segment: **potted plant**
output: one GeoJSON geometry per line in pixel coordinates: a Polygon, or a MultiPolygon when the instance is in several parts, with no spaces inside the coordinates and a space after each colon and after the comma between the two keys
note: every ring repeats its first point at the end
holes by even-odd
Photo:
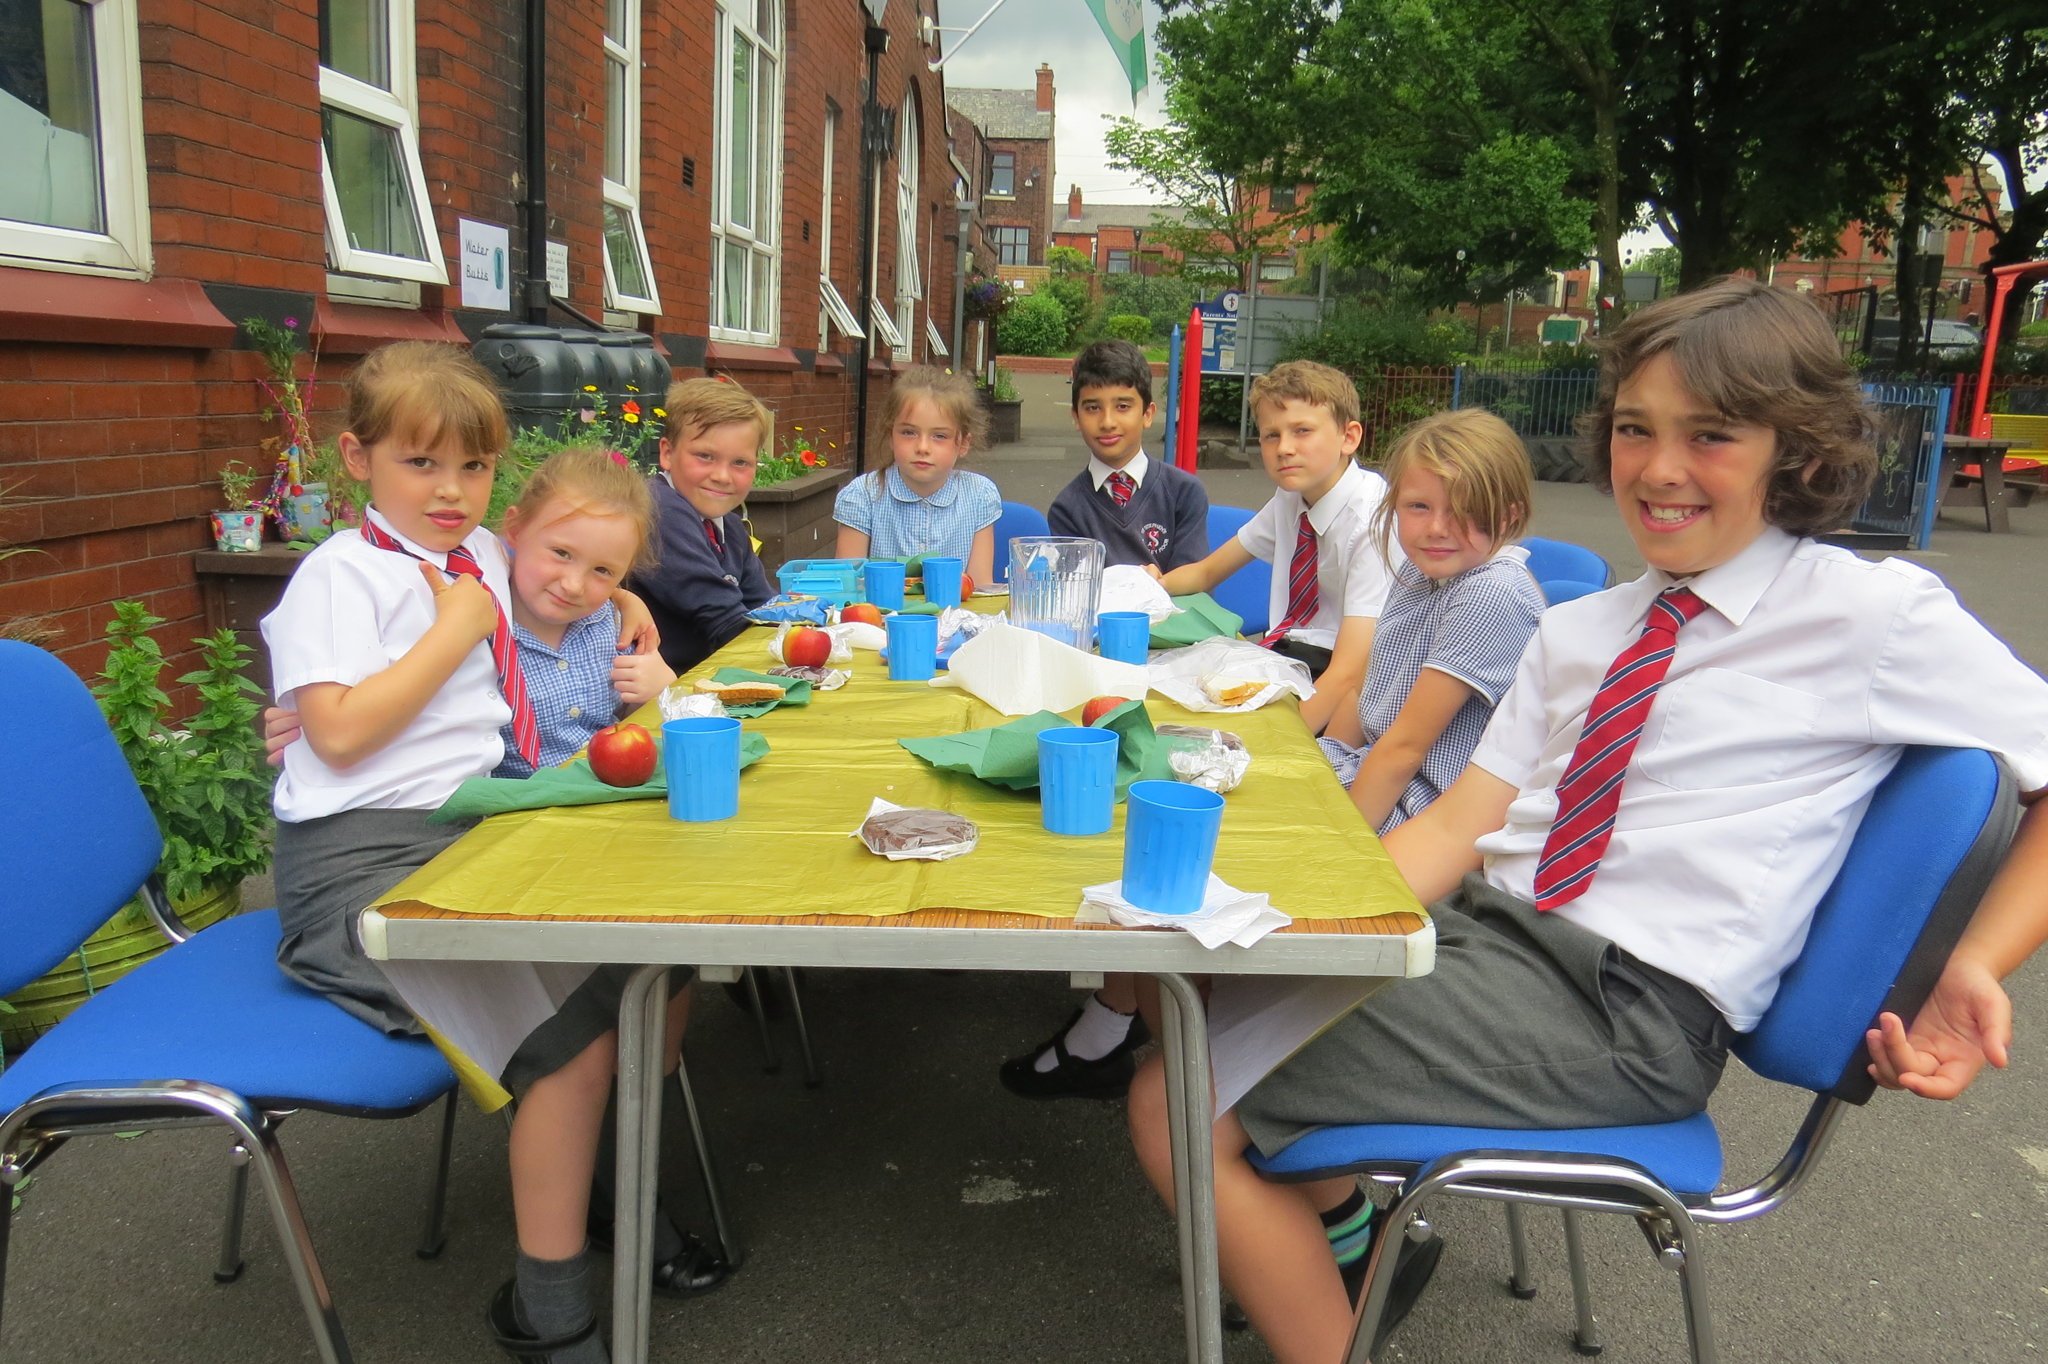
{"type": "MultiPolygon", "coordinates": [[[[243,673],[248,651],[228,630],[199,639],[203,665],[177,680],[196,688],[200,704],[183,728],[172,727],[169,699],[159,683],[166,659],[149,632],[165,623],[134,600],[118,603],[106,631],[111,650],[94,691],[164,837],[158,873],[181,918],[195,930],[240,910],[240,882],[270,866],[272,770],[267,765],[256,721],[260,707],[255,686],[243,673]]],[[[168,946],[136,900],[123,908],[59,968],[9,997],[0,1037],[16,1048],[52,1026],[93,992],[168,946]]]]}
{"type": "Polygon", "coordinates": [[[830,557],[836,532],[831,512],[839,490],[852,474],[849,469],[835,462],[837,443],[826,439],[826,429],[795,426],[780,450],[759,460],[753,488],[746,501],[746,516],[759,545],[759,556],[771,574],[784,563],[800,559],[830,557]]]}
{"type": "Polygon", "coordinates": [[[216,547],[223,552],[254,553],[260,549],[262,529],[262,512],[254,508],[256,473],[238,460],[231,460],[220,472],[219,478],[225,509],[214,512],[211,518],[216,547]]]}
{"type": "Polygon", "coordinates": [[[1021,435],[1021,402],[1011,371],[998,365],[994,371],[994,382],[986,388],[990,418],[992,444],[1017,442],[1021,435]]]}
{"type": "Polygon", "coordinates": [[[305,393],[296,372],[301,346],[297,317],[286,317],[281,327],[255,316],[242,319],[240,326],[269,368],[269,377],[256,380],[271,405],[263,415],[279,420],[284,434],[264,439],[262,449],[275,460],[270,485],[256,505],[275,519],[284,541],[305,544],[317,543],[332,532],[327,486],[310,469],[316,448],[305,393]]]}

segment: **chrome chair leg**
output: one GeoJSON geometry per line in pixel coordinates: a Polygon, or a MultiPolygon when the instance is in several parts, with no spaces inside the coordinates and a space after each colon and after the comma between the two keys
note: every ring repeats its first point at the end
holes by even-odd
{"type": "Polygon", "coordinates": [[[678,1055],[676,1080],[683,1102],[691,1137],[721,1253],[733,1270],[739,1268],[744,1259],[744,1250],[727,1215],[712,1156],[683,1058],[678,1055]]]}
{"type": "Polygon", "coordinates": [[[231,1145],[228,1198],[218,1262],[213,1272],[214,1281],[223,1284],[235,1282],[241,1275],[245,1266],[241,1253],[241,1245],[245,1215],[249,1167],[252,1158],[249,1152],[240,1142],[231,1145]]]}
{"type": "Polygon", "coordinates": [[[267,1126],[244,1137],[245,1144],[254,1144],[252,1152],[271,1210],[277,1236],[284,1251],[323,1364],[352,1364],[353,1360],[330,1293],[321,1272],[294,1185],[273,1133],[267,1126]]]}
{"type": "Polygon", "coordinates": [[[1525,1225],[1521,1205],[1510,1202],[1502,1205],[1505,1214],[1510,1245],[1511,1271],[1508,1287],[1512,1295],[1518,1299],[1529,1300],[1537,1295],[1537,1286],[1530,1269],[1525,1225]]]}
{"type": "Polygon", "coordinates": [[[782,968],[783,980],[788,993],[792,1016],[796,1027],[806,1087],[817,1088],[823,1082],[816,1063],[799,992],[795,969],[786,965],[782,968]]]}
{"type": "Polygon", "coordinates": [[[1589,1280],[1583,1250],[1580,1214],[1576,1209],[1566,1208],[1561,1210],[1568,1265],[1572,1287],[1576,1320],[1573,1340],[1574,1348],[1581,1355],[1590,1356],[1599,1355],[1604,1347],[1597,1334],[1597,1325],[1591,1301],[1589,1280]]]}
{"type": "Polygon", "coordinates": [[[763,1057],[764,1073],[775,1074],[780,1072],[780,1058],[769,1029],[766,1007],[755,969],[751,967],[742,968],[742,977],[755,1023],[763,1057]]]}
{"type": "Polygon", "coordinates": [[[446,1245],[445,1215],[447,1191],[452,1158],[452,1147],[459,1090],[451,1090],[444,1101],[435,1176],[430,1190],[427,1215],[420,1245],[416,1249],[416,1257],[423,1260],[436,1259],[446,1245]]]}
{"type": "Polygon", "coordinates": [[[11,1157],[0,1155],[0,1324],[4,1324],[5,1293],[9,1248],[11,1236],[12,1208],[15,1187],[27,1170],[11,1157]]]}
{"type": "Polygon", "coordinates": [[[1671,1218],[1678,1254],[1676,1267],[1679,1273],[1686,1326],[1693,1364],[1718,1364],[1718,1353],[1712,1322],[1699,1224],[1686,1215],[1671,1218]]]}

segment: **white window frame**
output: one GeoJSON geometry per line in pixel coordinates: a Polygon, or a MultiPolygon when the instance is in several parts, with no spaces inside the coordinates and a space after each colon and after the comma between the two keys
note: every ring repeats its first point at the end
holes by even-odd
{"type": "Polygon", "coordinates": [[[330,268],[344,273],[445,285],[448,279],[432,205],[427,192],[418,142],[415,23],[414,0],[382,0],[386,7],[391,89],[383,89],[326,67],[318,68],[321,105],[396,130],[402,167],[410,191],[416,228],[427,257],[418,259],[356,248],[350,244],[324,136],[320,140],[320,162],[330,268]]]}
{"type": "Polygon", "coordinates": [[[934,320],[928,312],[925,321],[925,333],[931,354],[941,358],[950,358],[950,350],[934,320]]]}
{"type": "MultiPolygon", "coordinates": [[[[641,0],[622,0],[623,43],[609,31],[609,5],[602,45],[607,93],[612,66],[623,68],[622,108],[619,112],[623,125],[622,180],[613,180],[607,173],[601,177],[603,201],[624,217],[632,250],[636,256],[647,293],[635,295],[622,289],[615,275],[608,229],[605,234],[603,257],[607,307],[626,312],[660,314],[661,306],[638,204],[641,179],[641,59],[642,39],[641,0]]],[[[611,136],[609,98],[607,94],[607,139],[611,136]]]]}
{"type": "Polygon", "coordinates": [[[916,333],[916,308],[924,295],[918,258],[918,199],[921,153],[916,88],[906,87],[901,114],[897,154],[896,314],[893,319],[899,339],[893,352],[898,362],[912,359],[911,339],[916,333]]]}
{"type": "Polygon", "coordinates": [[[877,338],[890,346],[893,352],[900,354],[906,352],[908,348],[905,339],[897,330],[887,310],[883,308],[879,299],[870,299],[870,315],[877,338]]]}
{"type": "Polygon", "coordinates": [[[142,119],[137,0],[89,0],[103,231],[96,233],[0,218],[0,263],[68,273],[148,278],[153,270],[142,119]]]}
{"type": "Polygon", "coordinates": [[[826,104],[821,167],[821,197],[819,243],[820,255],[820,306],[818,351],[822,353],[829,349],[831,331],[835,328],[843,335],[856,339],[864,338],[866,333],[831,278],[836,144],[841,115],[840,107],[828,97],[826,104]]]}
{"type": "MultiPolygon", "coordinates": [[[[715,153],[713,159],[711,219],[711,311],[708,332],[711,338],[772,347],[779,341],[782,110],[786,59],[786,18],[781,0],[744,0],[773,12],[773,43],[761,43],[758,33],[737,25],[727,0],[719,0],[716,10],[717,34],[713,83],[715,153]],[[755,104],[770,122],[753,129],[753,148],[770,147],[777,153],[753,166],[752,183],[756,193],[752,227],[736,227],[729,222],[731,187],[731,78],[736,40],[754,43],[767,58],[771,88],[762,94],[762,62],[757,61],[755,71],[755,104]],[[723,325],[724,260],[729,242],[743,244],[750,253],[750,282],[753,268],[766,269],[768,281],[762,316],[747,316],[748,324],[736,327],[723,325]]],[[[749,287],[747,309],[752,308],[753,292],[749,287]]]]}

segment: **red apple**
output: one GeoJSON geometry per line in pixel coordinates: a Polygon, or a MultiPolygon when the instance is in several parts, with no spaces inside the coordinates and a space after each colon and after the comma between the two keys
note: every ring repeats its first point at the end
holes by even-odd
{"type": "Polygon", "coordinates": [[[879,627],[884,624],[882,611],[878,607],[870,603],[861,602],[847,605],[841,612],[842,623],[859,622],[879,627]]]}
{"type": "Polygon", "coordinates": [[[627,788],[643,785],[651,778],[660,755],[652,733],[638,724],[624,723],[609,726],[597,732],[589,742],[587,755],[592,774],[609,786],[627,788]]]}
{"type": "Polygon", "coordinates": [[[963,602],[973,596],[975,589],[975,584],[970,574],[963,571],[960,595],[963,602]]]}
{"type": "Polygon", "coordinates": [[[1099,696],[1088,701],[1082,710],[1081,723],[1085,726],[1092,726],[1099,719],[1128,702],[1129,698],[1114,696],[1099,696]]]}
{"type": "Polygon", "coordinates": [[[808,626],[790,630],[784,637],[782,643],[783,660],[786,665],[805,667],[823,667],[828,662],[832,648],[832,638],[825,631],[808,626]]]}

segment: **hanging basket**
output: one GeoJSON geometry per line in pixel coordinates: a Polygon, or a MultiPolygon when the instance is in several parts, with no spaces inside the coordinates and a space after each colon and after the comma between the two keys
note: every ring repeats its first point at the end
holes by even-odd
{"type": "MultiPolygon", "coordinates": [[[[6,998],[13,1013],[0,1013],[0,1041],[9,1055],[17,1052],[61,1021],[90,995],[165,950],[170,945],[151,921],[139,898],[128,903],[57,968],[6,998]]],[[[195,932],[240,910],[240,885],[234,882],[203,893],[192,902],[175,905],[180,917],[195,932]]]]}

